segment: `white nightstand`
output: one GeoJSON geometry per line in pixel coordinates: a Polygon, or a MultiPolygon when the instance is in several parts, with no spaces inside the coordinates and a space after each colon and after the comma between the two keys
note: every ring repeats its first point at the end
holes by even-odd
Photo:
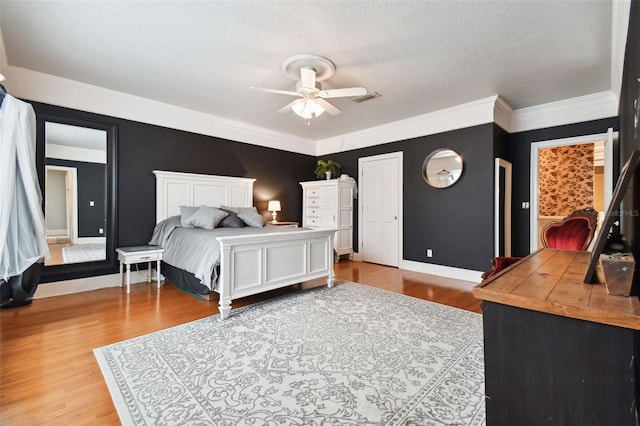
{"type": "Polygon", "coordinates": [[[268,223],[267,221],[267,225],[274,226],[293,227],[298,227],[299,223],[298,222],[288,221],[282,221],[284,222],[279,221],[274,223],[274,222],[269,221],[268,223]]]}
{"type": "Polygon", "coordinates": [[[164,249],[158,246],[145,245],[145,246],[122,247],[116,249],[120,263],[120,286],[122,287],[123,266],[127,265],[126,283],[127,287],[127,293],[130,293],[130,274],[131,264],[135,264],[144,262],[148,262],[148,269],[149,271],[148,282],[151,282],[151,263],[156,260],[157,268],[157,287],[160,288],[161,264],[164,249]]]}

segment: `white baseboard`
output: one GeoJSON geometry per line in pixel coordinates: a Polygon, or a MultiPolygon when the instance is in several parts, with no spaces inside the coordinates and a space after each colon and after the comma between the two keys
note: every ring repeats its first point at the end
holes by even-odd
{"type": "MultiPolygon", "coordinates": [[[[48,283],[43,283],[38,286],[34,298],[43,298],[76,293],[111,287],[120,287],[120,274],[114,274],[48,283]]],[[[419,262],[406,260],[402,261],[401,269],[435,275],[477,283],[481,283],[481,271],[477,271],[419,262]]],[[[362,254],[355,252],[352,256],[352,261],[362,261],[362,254]]],[[[154,275],[152,282],[156,279],[154,275]]]]}
{"type": "MultiPolygon", "coordinates": [[[[478,283],[482,282],[482,271],[478,271],[426,263],[407,260],[403,259],[401,263],[400,269],[440,276],[478,283]]],[[[362,254],[358,252],[354,252],[351,256],[351,260],[356,261],[363,262],[363,258],[362,254]]]]}
{"type": "Polygon", "coordinates": [[[359,252],[355,252],[351,254],[350,259],[350,260],[355,261],[361,262],[363,261],[362,256],[359,252]]]}
{"type": "Polygon", "coordinates": [[[34,295],[36,299],[63,295],[76,293],[94,290],[102,288],[112,287],[116,287],[120,286],[120,274],[111,274],[105,275],[70,280],[47,283],[41,283],[38,287],[34,295]]]}
{"type": "Polygon", "coordinates": [[[402,260],[402,269],[429,274],[478,283],[482,281],[481,276],[483,272],[479,271],[465,269],[426,263],[407,260],[402,260]]]}
{"type": "Polygon", "coordinates": [[[79,237],[81,238],[77,238],[74,242],[76,244],[106,244],[106,237],[79,237]]]}

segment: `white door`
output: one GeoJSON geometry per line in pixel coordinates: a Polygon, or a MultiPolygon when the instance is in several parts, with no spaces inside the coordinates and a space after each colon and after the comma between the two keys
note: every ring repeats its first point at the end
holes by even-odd
{"type": "Polygon", "coordinates": [[[394,153],[362,158],[359,159],[359,203],[361,211],[359,217],[359,248],[363,261],[398,267],[401,259],[402,199],[401,187],[402,183],[402,152],[394,153]]]}

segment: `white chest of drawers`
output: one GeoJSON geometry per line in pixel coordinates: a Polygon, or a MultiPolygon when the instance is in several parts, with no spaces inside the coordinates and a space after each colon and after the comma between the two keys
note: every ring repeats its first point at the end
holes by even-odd
{"type": "Polygon", "coordinates": [[[353,225],[354,185],[352,180],[342,181],[338,179],[304,182],[299,183],[303,189],[303,204],[302,208],[303,220],[303,227],[315,229],[328,228],[336,228],[337,230],[334,240],[334,249],[338,255],[353,254],[353,225]]]}

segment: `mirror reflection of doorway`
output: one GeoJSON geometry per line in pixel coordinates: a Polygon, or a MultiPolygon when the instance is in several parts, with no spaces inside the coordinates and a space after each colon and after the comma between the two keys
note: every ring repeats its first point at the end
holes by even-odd
{"type": "Polygon", "coordinates": [[[74,218],[76,191],[76,169],[67,167],[53,166],[47,165],[46,170],[45,184],[48,196],[45,203],[45,220],[47,231],[47,240],[49,243],[56,242],[69,242],[73,240],[74,218]]]}
{"type": "Polygon", "coordinates": [[[75,212],[75,208],[77,196],[77,172],[76,168],[47,165],[46,169],[45,182],[47,196],[45,200],[45,223],[47,232],[46,237],[49,246],[51,257],[44,262],[46,266],[64,263],[62,256],[62,248],[72,246],[77,237],[77,218],[75,212]]]}

